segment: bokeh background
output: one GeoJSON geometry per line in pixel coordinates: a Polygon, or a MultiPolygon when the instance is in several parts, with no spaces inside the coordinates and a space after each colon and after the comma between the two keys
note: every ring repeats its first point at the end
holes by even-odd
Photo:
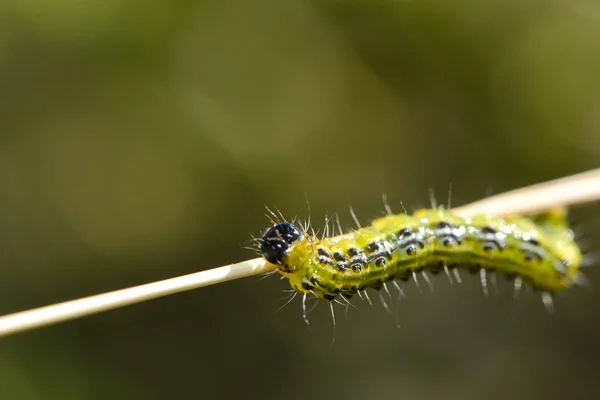
{"type": "MultiPolygon", "coordinates": [[[[344,226],[350,226],[349,203],[363,222],[382,214],[381,192],[386,192],[395,211],[429,204],[428,189],[433,188],[444,203],[451,182],[453,204],[463,204],[497,192],[598,167],[600,156],[600,4],[590,0],[558,1],[276,0],[238,1],[134,0],[3,0],[0,9],[0,313],[7,313],[202,270],[255,256],[242,247],[269,225],[263,205],[278,207],[285,215],[307,217],[307,198],[316,227],[326,213],[339,212],[344,226]]],[[[317,307],[311,315],[312,331],[303,324],[298,300],[278,311],[286,281],[250,278],[176,295],[0,340],[0,399],[307,399],[596,399],[600,397],[600,293],[592,287],[600,281],[600,272],[589,268],[590,288],[574,289],[556,298],[556,312],[549,317],[537,295],[524,293],[514,301],[511,287],[501,282],[497,294],[484,298],[477,278],[451,287],[444,276],[436,278],[434,294],[406,284],[407,298],[398,304],[399,329],[382,307],[356,303],[361,311],[337,309],[336,343],[327,307],[317,307]]],[[[587,252],[600,251],[598,206],[573,210],[587,252]]]]}

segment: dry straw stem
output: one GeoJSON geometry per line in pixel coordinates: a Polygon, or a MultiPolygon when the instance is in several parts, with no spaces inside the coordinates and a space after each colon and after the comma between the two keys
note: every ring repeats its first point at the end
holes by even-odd
{"type": "MultiPolygon", "coordinates": [[[[188,290],[272,271],[274,267],[262,258],[257,258],[179,277],[128,288],[39,308],[0,317],[0,337],[5,336],[82,317],[188,290]]],[[[465,217],[484,213],[500,216],[508,214],[522,214],[533,213],[557,206],[567,206],[586,203],[600,200],[600,168],[594,170],[500,194],[453,210],[457,214],[465,217]]]]}

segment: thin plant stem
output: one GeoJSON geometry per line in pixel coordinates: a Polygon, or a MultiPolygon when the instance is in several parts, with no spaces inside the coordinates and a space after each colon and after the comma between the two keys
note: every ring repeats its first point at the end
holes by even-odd
{"type": "MultiPolygon", "coordinates": [[[[0,337],[18,333],[138,303],[172,294],[272,271],[275,267],[261,258],[249,260],[187,275],[101,294],[7,315],[0,317],[0,337]]],[[[600,200],[600,168],[583,173],[511,191],[453,209],[456,214],[466,217],[482,213],[497,215],[534,213],[555,207],[587,203],[600,200]]]]}
{"type": "Polygon", "coordinates": [[[497,195],[460,207],[453,209],[453,212],[463,216],[469,216],[479,214],[490,214],[500,216],[511,214],[530,214],[556,207],[565,206],[595,202],[600,200],[600,167],[586,172],[514,190],[497,195]]]}

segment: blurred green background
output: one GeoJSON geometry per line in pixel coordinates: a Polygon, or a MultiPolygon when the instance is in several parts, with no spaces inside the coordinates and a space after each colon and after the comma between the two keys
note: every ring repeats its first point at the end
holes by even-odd
{"type": "MultiPolygon", "coordinates": [[[[269,226],[263,205],[278,207],[285,215],[307,217],[307,197],[313,219],[338,211],[345,227],[352,223],[346,208],[351,203],[362,221],[382,215],[381,192],[386,192],[395,211],[429,204],[428,189],[434,188],[443,203],[451,182],[453,204],[463,204],[497,192],[598,167],[600,157],[600,3],[588,0],[561,1],[297,0],[217,1],[161,0],[3,0],[0,9],[0,314],[185,274],[255,256],[241,247],[269,226]]],[[[357,303],[362,312],[339,310],[335,347],[330,347],[333,330],[327,307],[319,307],[311,314],[312,332],[302,322],[299,301],[276,313],[286,281],[250,278],[193,291],[0,340],[0,399],[207,399],[211,398],[318,399],[600,399],[600,293],[589,288],[571,290],[556,298],[554,315],[548,316],[538,296],[524,293],[514,302],[511,288],[501,281],[498,295],[484,298],[477,278],[452,288],[443,275],[435,280],[435,292],[419,291],[410,283],[397,312],[401,330],[382,307],[357,303]]],[[[585,250],[600,250],[598,207],[578,208],[572,215],[585,234],[585,250]]],[[[586,271],[592,283],[600,281],[600,274],[593,268],[586,271]]]]}

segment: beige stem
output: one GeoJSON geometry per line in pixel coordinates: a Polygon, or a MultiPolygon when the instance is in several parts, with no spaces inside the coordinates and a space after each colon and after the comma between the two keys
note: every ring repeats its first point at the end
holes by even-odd
{"type": "MultiPolygon", "coordinates": [[[[56,304],[0,317],[0,337],[50,325],[110,310],[176,293],[271,271],[274,267],[262,258],[257,258],[183,276],[56,304]]],[[[567,206],[600,200],[600,168],[587,172],[556,180],[527,187],[491,197],[453,210],[461,216],[469,216],[481,213],[487,213],[500,216],[505,214],[532,213],[559,206],[567,206]]]]}

